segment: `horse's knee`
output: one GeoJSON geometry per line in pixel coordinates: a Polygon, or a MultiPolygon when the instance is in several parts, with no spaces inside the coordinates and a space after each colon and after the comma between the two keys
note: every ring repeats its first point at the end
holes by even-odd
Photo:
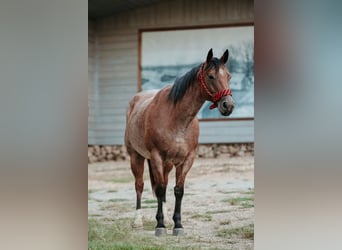
{"type": "Polygon", "coordinates": [[[159,185],[156,187],[156,191],[155,192],[157,197],[160,198],[165,199],[166,189],[166,187],[161,185],[159,185]]]}
{"type": "Polygon", "coordinates": [[[144,182],[142,181],[135,181],[135,186],[136,192],[142,193],[144,186],[144,182]]]}
{"type": "Polygon", "coordinates": [[[178,186],[175,186],[174,189],[174,194],[176,198],[182,198],[184,193],[184,187],[180,186],[182,187],[178,186]]]}

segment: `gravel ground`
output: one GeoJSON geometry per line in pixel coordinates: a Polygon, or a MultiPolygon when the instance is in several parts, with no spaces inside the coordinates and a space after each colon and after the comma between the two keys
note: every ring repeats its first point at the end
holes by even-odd
{"type": "MultiPolygon", "coordinates": [[[[250,156],[230,158],[221,154],[220,158],[212,159],[197,158],[187,177],[185,185],[185,192],[182,205],[182,223],[187,235],[177,241],[174,246],[190,246],[194,249],[253,249],[254,237],[254,158],[250,156]]],[[[129,161],[120,161],[116,162],[107,162],[88,164],[88,218],[113,223],[118,219],[132,221],[134,217],[136,196],[134,186],[134,178],[130,171],[129,161]]],[[[148,224],[144,229],[134,232],[141,237],[152,237],[154,233],[155,217],[157,204],[156,199],[152,194],[146,162],[144,175],[145,185],[142,200],[142,211],[144,218],[144,223],[148,224]]],[[[174,175],[175,171],[171,171],[169,178],[169,184],[167,190],[168,217],[172,218],[174,203],[173,189],[175,181],[174,175]]],[[[168,238],[179,238],[172,235],[172,224],[168,224],[168,238]]]]}

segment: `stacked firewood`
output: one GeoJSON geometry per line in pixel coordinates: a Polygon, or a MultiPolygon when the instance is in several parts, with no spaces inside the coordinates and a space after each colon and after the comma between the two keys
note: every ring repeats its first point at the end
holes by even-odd
{"type": "MultiPolygon", "coordinates": [[[[204,158],[209,158],[226,157],[236,157],[249,156],[247,155],[254,156],[254,143],[233,143],[231,144],[200,144],[197,149],[197,157],[204,158]]],[[[88,145],[88,161],[89,163],[109,161],[127,160],[129,157],[127,153],[126,147],[122,145],[88,145]]]]}
{"type": "Polygon", "coordinates": [[[243,156],[249,156],[247,155],[253,156],[254,154],[254,143],[235,143],[231,144],[202,144],[198,146],[197,153],[197,157],[204,158],[215,158],[221,155],[230,156],[228,157],[243,156]]]}
{"type": "Polygon", "coordinates": [[[99,145],[89,145],[88,148],[88,162],[90,163],[108,161],[126,160],[128,156],[127,153],[126,147],[121,145],[115,145],[111,146],[105,145],[107,146],[99,145]]]}

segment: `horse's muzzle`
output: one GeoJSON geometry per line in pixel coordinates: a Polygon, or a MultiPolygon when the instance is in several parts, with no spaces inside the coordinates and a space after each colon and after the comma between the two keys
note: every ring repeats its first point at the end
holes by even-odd
{"type": "Polygon", "coordinates": [[[225,116],[229,116],[233,111],[234,107],[234,101],[232,97],[228,95],[221,98],[218,102],[218,108],[221,114],[225,116]]]}

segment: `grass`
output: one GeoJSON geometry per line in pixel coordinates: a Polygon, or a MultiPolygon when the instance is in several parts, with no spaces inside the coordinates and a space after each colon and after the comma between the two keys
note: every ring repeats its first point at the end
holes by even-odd
{"type": "Polygon", "coordinates": [[[157,204],[157,199],[146,199],[148,200],[143,200],[142,203],[147,204],[157,204]]]}
{"type": "Polygon", "coordinates": [[[148,243],[150,246],[139,243],[134,241],[135,237],[134,237],[130,219],[118,219],[109,224],[93,219],[88,219],[88,250],[102,250],[123,249],[123,250],[130,249],[148,249],[155,250],[164,249],[159,246],[153,246],[153,237],[151,240],[145,239],[145,243],[148,243]]]}
{"type": "Polygon", "coordinates": [[[114,198],[107,200],[110,202],[119,202],[128,201],[128,199],[120,198],[114,198]]]}
{"type": "Polygon", "coordinates": [[[218,192],[225,194],[235,194],[238,192],[236,191],[225,191],[219,190],[218,192]]]}
{"type": "Polygon", "coordinates": [[[243,202],[247,202],[254,201],[254,197],[237,197],[235,198],[225,199],[221,201],[226,202],[227,202],[231,205],[239,205],[243,202]]]}
{"type": "Polygon", "coordinates": [[[148,200],[143,200],[142,202],[143,204],[147,204],[148,205],[144,205],[143,208],[157,208],[157,200],[155,199],[146,199],[148,200]]]}
{"type": "Polygon", "coordinates": [[[243,202],[245,203],[241,203],[241,206],[244,208],[253,208],[254,207],[254,203],[253,203],[243,202]]]}
{"type": "Polygon", "coordinates": [[[143,219],[143,229],[146,230],[150,231],[155,230],[156,224],[157,226],[157,221],[153,220],[154,221],[150,220],[147,220],[143,219]]]}
{"type": "Polygon", "coordinates": [[[110,242],[95,241],[91,242],[88,242],[88,250],[141,250],[160,250],[165,249],[161,247],[147,246],[143,246],[135,245],[128,243],[120,243],[110,242]]]}
{"type": "Polygon", "coordinates": [[[127,205],[125,204],[120,203],[116,203],[112,202],[113,203],[108,202],[110,203],[104,203],[100,208],[101,211],[114,211],[118,213],[124,212],[127,211],[127,205]]]}
{"type": "MultiPolygon", "coordinates": [[[[132,220],[128,218],[118,219],[108,222],[91,218],[88,221],[88,250],[114,250],[118,249],[123,250],[159,250],[163,249],[172,250],[181,249],[179,250],[192,249],[199,249],[201,247],[195,246],[188,242],[189,239],[184,236],[184,238],[175,237],[171,235],[157,238],[152,232],[137,231],[133,230],[131,226],[132,220]]],[[[144,221],[144,230],[154,230],[156,222],[148,221],[144,221]]]]}
{"type": "Polygon", "coordinates": [[[90,217],[101,217],[103,215],[99,214],[89,214],[90,217]]]}
{"type": "Polygon", "coordinates": [[[233,235],[235,235],[245,239],[254,239],[254,224],[250,224],[245,226],[235,228],[223,229],[219,230],[216,235],[220,237],[229,237],[233,235]]]}
{"type": "Polygon", "coordinates": [[[214,214],[227,213],[231,211],[227,210],[215,210],[213,211],[206,211],[206,214],[214,214]]]}
{"type": "Polygon", "coordinates": [[[204,221],[211,221],[212,219],[212,215],[210,214],[205,213],[207,214],[195,214],[190,217],[193,219],[202,219],[204,221]]]}
{"type": "Polygon", "coordinates": [[[250,190],[252,191],[248,191],[241,193],[243,194],[250,195],[254,195],[254,189],[250,190]]]}
{"type": "Polygon", "coordinates": [[[232,223],[231,220],[224,220],[226,221],[222,221],[221,220],[220,225],[230,225],[232,223]]]}

